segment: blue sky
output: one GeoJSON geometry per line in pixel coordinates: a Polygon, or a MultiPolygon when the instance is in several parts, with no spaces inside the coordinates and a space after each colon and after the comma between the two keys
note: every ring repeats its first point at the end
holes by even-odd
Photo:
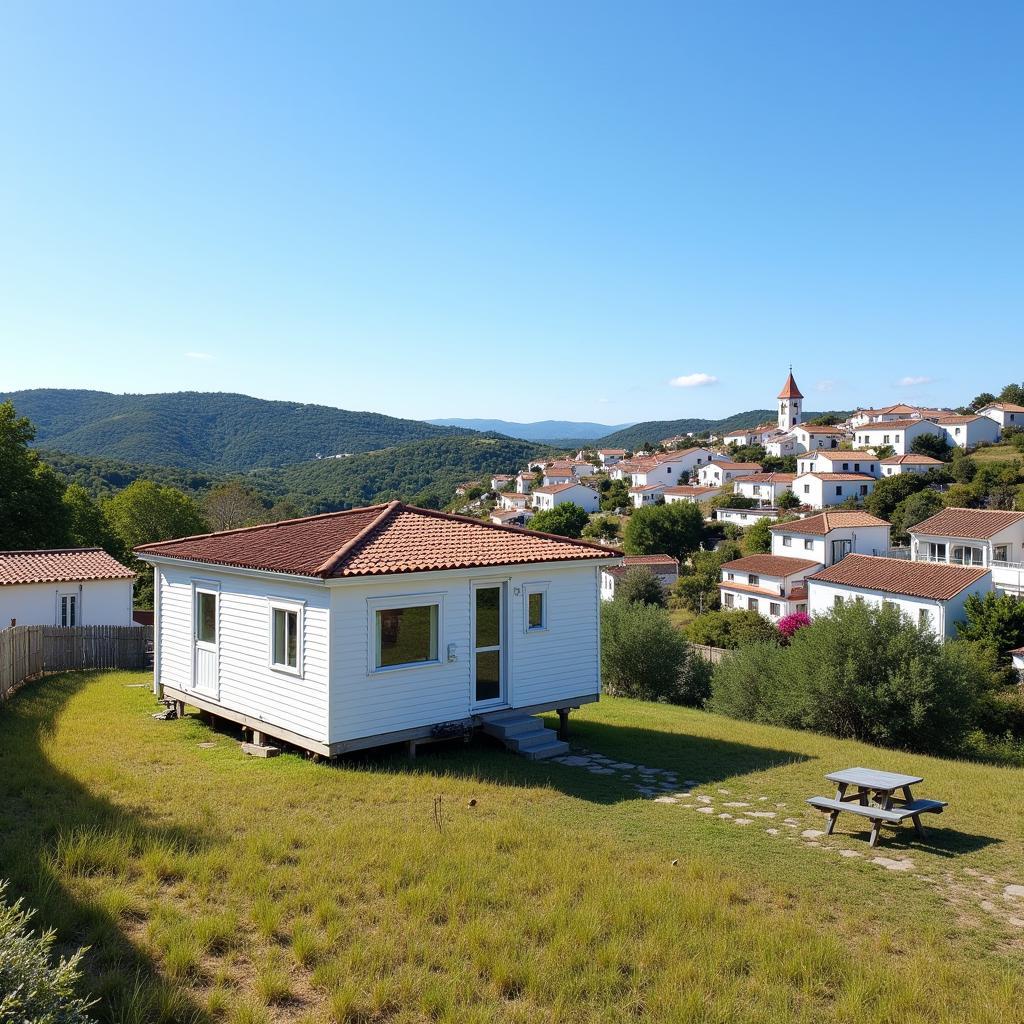
{"type": "Polygon", "coordinates": [[[53,385],[119,391],[224,390],[406,415],[625,420],[722,415],[771,403],[791,361],[810,409],[912,400],[955,405],[1024,375],[1024,73],[1020,59],[1024,4],[592,3],[57,4],[15,0],[0,11],[0,390],[53,385]]]}

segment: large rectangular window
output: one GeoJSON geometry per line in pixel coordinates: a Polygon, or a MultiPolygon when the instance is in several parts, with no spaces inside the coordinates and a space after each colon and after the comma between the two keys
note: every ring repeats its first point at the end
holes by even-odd
{"type": "Polygon", "coordinates": [[[210,644],[217,644],[217,594],[209,591],[196,591],[196,640],[210,644]]]}
{"type": "Polygon", "coordinates": [[[438,658],[438,634],[439,604],[432,603],[398,608],[377,609],[375,615],[376,631],[376,651],[375,668],[380,669],[435,662],[438,658]]]}

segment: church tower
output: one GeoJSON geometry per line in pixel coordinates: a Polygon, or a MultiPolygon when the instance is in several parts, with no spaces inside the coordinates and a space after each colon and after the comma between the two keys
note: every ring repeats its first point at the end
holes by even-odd
{"type": "Polygon", "coordinates": [[[801,422],[801,403],[804,396],[799,390],[792,374],[792,366],[786,381],[778,396],[778,428],[786,431],[790,430],[801,422]]]}

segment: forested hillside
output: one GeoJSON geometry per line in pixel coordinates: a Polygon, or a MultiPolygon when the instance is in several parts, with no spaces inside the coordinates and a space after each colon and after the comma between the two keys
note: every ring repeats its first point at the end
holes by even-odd
{"type": "Polygon", "coordinates": [[[182,467],[192,470],[238,471],[303,461],[322,455],[369,451],[422,439],[473,433],[460,428],[440,426],[373,413],[291,402],[268,401],[238,394],[189,392],[143,395],[119,395],[83,390],[40,389],[0,394],[0,402],[10,398],[19,415],[26,416],[36,425],[36,446],[134,463],[182,467]]]}
{"type": "MultiPolygon", "coordinates": [[[[593,447],[619,447],[634,450],[647,441],[656,443],[665,438],[695,432],[708,431],[719,433],[755,426],[768,421],[775,422],[778,412],[773,409],[756,409],[715,420],[692,418],[669,421],[646,421],[604,436],[592,442],[593,447]]],[[[824,414],[817,412],[804,412],[802,418],[806,421],[824,414]]],[[[838,411],[837,416],[845,417],[850,413],[838,411]]]]}

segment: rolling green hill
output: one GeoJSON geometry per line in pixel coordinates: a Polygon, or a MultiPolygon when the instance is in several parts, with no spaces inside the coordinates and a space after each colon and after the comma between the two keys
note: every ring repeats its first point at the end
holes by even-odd
{"type": "MultiPolygon", "coordinates": [[[[775,409],[755,409],[716,420],[692,418],[669,421],[646,421],[607,435],[590,443],[594,447],[617,447],[629,449],[639,448],[645,441],[657,443],[663,439],[692,432],[710,431],[716,433],[726,432],[746,427],[753,427],[767,421],[775,421],[777,414],[775,409]]],[[[820,412],[805,412],[802,418],[806,421],[824,414],[820,412]]],[[[838,416],[847,417],[848,412],[837,412],[838,416]]]]}
{"type": "Polygon", "coordinates": [[[395,499],[436,506],[447,504],[457,483],[495,473],[508,473],[522,467],[530,457],[548,451],[543,445],[495,436],[477,436],[435,439],[397,446],[386,451],[362,454],[342,459],[322,459],[289,466],[273,471],[261,470],[252,476],[255,484],[274,498],[290,497],[302,510],[317,512],[395,499]]]}
{"type": "Polygon", "coordinates": [[[189,392],[143,395],[120,395],[84,390],[38,389],[0,394],[0,401],[11,399],[20,415],[28,416],[37,427],[36,445],[50,449],[150,465],[185,467],[191,470],[242,471],[258,467],[278,466],[339,453],[369,451],[418,440],[456,435],[471,436],[474,432],[455,427],[445,427],[368,412],[343,410],[319,405],[264,400],[238,394],[189,392]]]}

